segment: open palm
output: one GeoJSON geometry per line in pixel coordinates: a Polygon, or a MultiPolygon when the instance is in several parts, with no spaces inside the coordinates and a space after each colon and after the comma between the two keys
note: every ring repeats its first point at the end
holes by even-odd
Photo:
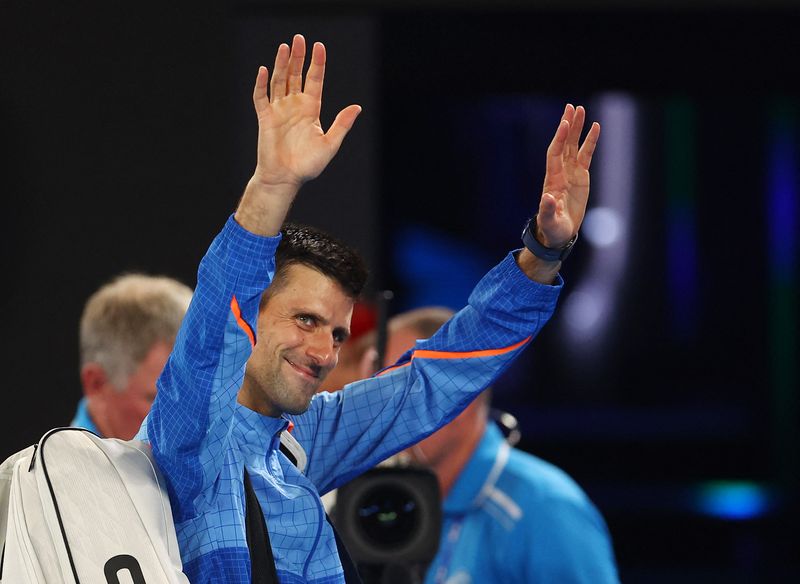
{"type": "Polygon", "coordinates": [[[547,151],[546,172],[537,218],[538,230],[537,237],[543,245],[553,248],[559,248],[565,245],[577,232],[584,218],[588,197],[590,182],[589,167],[600,133],[599,123],[593,123],[582,145],[578,144],[585,119],[585,110],[582,106],[574,107],[568,103],[554,137],[547,151]]]}
{"type": "Polygon", "coordinates": [[[303,68],[305,57],[305,39],[300,35],[295,35],[291,49],[285,44],[281,44],[277,52],[272,78],[268,89],[269,73],[265,67],[260,68],[257,77],[253,97],[259,125],[257,166],[255,176],[262,183],[277,186],[283,185],[299,187],[303,183],[318,176],[333,158],[361,110],[360,106],[352,105],[340,111],[327,133],[323,129],[319,120],[326,61],[325,47],[320,43],[314,43],[310,65],[303,85],[303,68]]]}

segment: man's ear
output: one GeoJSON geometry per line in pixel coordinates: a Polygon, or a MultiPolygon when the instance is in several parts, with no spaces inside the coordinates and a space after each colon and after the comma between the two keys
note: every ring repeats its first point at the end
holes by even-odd
{"type": "Polygon", "coordinates": [[[83,365],[80,372],[80,377],[84,395],[88,398],[94,396],[99,396],[106,390],[109,383],[109,377],[103,366],[95,362],[90,362],[83,365]]]}

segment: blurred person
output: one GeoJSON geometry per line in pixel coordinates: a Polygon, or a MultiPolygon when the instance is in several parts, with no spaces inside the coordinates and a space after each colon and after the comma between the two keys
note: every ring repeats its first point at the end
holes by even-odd
{"type": "MultiPolygon", "coordinates": [[[[469,584],[556,582],[560,584],[583,583],[601,584],[619,582],[610,536],[602,516],[578,485],[562,470],[530,454],[511,447],[496,424],[490,420],[490,390],[485,390],[452,421],[404,453],[415,463],[429,468],[437,475],[443,499],[443,523],[439,551],[427,571],[426,584],[454,583],[469,584]]],[[[409,311],[396,316],[389,321],[385,364],[393,363],[415,346],[425,347],[418,339],[427,339],[452,317],[453,312],[447,308],[429,307],[409,311]]]]}
{"type": "Polygon", "coordinates": [[[149,410],[157,392],[156,381],[166,362],[191,299],[192,290],[178,281],[167,277],[138,274],[126,274],[118,277],[98,289],[87,301],[80,322],[80,378],[84,396],[80,401],[71,425],[88,429],[103,437],[129,439],[134,437],[149,410]]]}
{"type": "Polygon", "coordinates": [[[589,191],[589,167],[601,129],[595,122],[580,143],[586,110],[567,104],[548,150],[543,190],[531,201],[536,214],[525,226],[522,249],[511,252],[476,285],[468,305],[425,343],[425,350],[374,377],[349,385],[346,391],[317,393],[321,383],[336,366],[339,351],[348,336],[353,305],[365,283],[366,271],[357,253],[317,229],[283,224],[302,184],[320,175],[334,157],[361,110],[356,104],[341,110],[326,133],[319,122],[327,49],[315,42],[305,76],[306,39],[295,34],[291,46],[279,45],[272,74],[260,66],[252,98],[258,120],[257,163],[236,209],[212,243],[199,267],[196,292],[158,385],[158,395],[137,437],[148,442],[164,477],[170,499],[184,570],[192,584],[252,582],[251,555],[245,518],[245,496],[259,503],[277,579],[285,583],[331,584],[345,582],[345,572],[332,527],[325,521],[319,496],[348,481],[450,421],[526,347],[551,317],[564,280],[557,274],[583,222],[589,191]],[[303,471],[279,450],[284,435],[305,451],[303,471]]]}

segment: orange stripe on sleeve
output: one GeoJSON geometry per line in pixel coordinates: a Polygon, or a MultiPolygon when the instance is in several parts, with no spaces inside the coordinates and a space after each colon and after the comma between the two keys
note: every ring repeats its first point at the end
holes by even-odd
{"type": "Polygon", "coordinates": [[[235,296],[233,296],[230,304],[232,312],[236,319],[237,324],[239,325],[248,337],[251,343],[251,347],[255,345],[255,336],[253,331],[249,324],[242,318],[240,308],[237,300],[235,296]]]}
{"type": "Polygon", "coordinates": [[[461,359],[496,356],[516,350],[528,342],[533,337],[529,336],[521,341],[510,346],[498,349],[493,349],[464,352],[452,352],[425,350],[414,351],[410,360],[402,365],[395,366],[385,370],[378,375],[382,375],[391,371],[410,365],[413,360],[417,358],[446,359],[461,359]]]}
{"type": "Polygon", "coordinates": [[[465,352],[450,352],[423,350],[414,352],[412,358],[463,359],[468,358],[496,356],[513,351],[522,346],[532,338],[527,336],[527,338],[510,346],[504,348],[465,352]]]}

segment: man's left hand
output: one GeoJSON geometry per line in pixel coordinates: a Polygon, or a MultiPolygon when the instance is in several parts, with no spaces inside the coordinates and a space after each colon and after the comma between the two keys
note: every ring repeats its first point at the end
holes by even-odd
{"type": "Polygon", "coordinates": [[[585,119],[585,110],[581,105],[576,108],[567,104],[554,137],[547,151],[545,180],[537,218],[538,229],[536,235],[537,240],[547,247],[557,249],[563,247],[577,233],[584,218],[588,198],[590,182],[589,169],[594,151],[600,134],[600,126],[597,122],[593,123],[582,145],[580,145],[580,137],[585,119]]]}

